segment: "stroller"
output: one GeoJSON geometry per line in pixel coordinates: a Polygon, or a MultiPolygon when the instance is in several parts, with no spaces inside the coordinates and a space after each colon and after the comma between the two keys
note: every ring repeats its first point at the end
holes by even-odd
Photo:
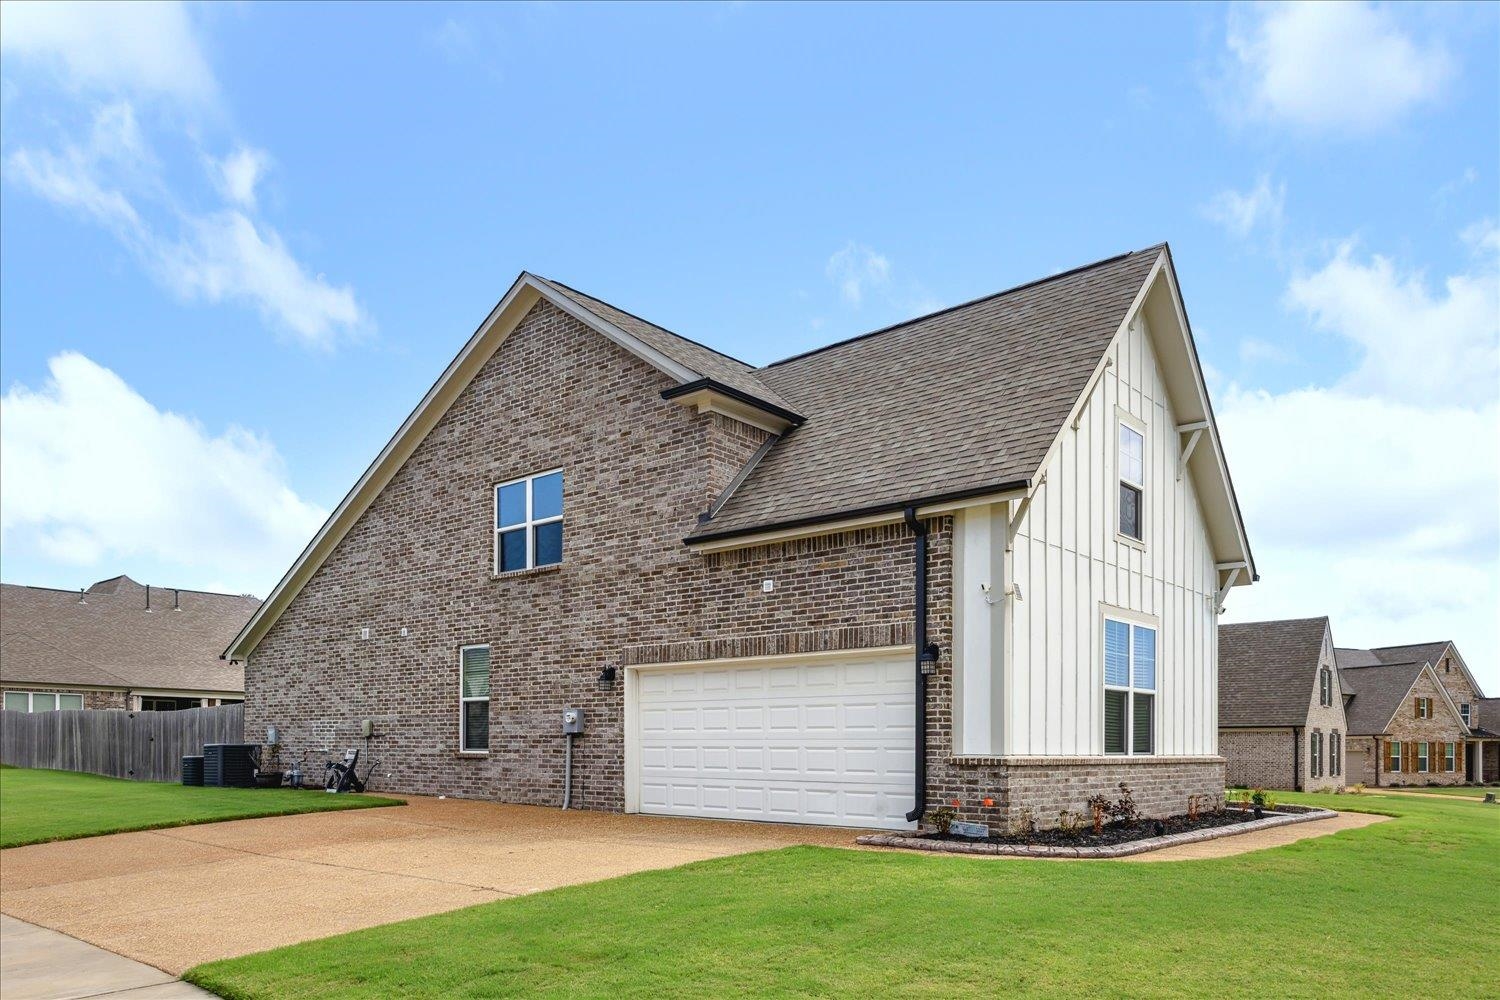
{"type": "Polygon", "coordinates": [[[360,755],[359,749],[347,749],[341,762],[329,761],[325,764],[324,790],[331,793],[348,792],[365,792],[378,762],[370,762],[361,779],[356,769],[360,755]]]}

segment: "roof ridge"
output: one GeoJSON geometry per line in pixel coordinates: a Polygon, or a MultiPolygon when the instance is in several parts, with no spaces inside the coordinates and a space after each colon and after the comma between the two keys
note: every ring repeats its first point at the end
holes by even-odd
{"type": "Polygon", "coordinates": [[[1401,648],[1410,648],[1418,646],[1452,645],[1452,640],[1434,640],[1430,641],[1393,644],[1383,646],[1369,647],[1370,651],[1379,650],[1385,650],[1401,648]]]}
{"type": "Polygon", "coordinates": [[[1161,250],[1167,246],[1166,241],[1151,246],[1114,255],[1050,275],[1024,282],[1008,288],[981,296],[927,313],[905,319],[895,323],[780,359],[755,370],[759,372],[848,344],[890,332],[926,320],[1037,286],[1111,264],[1139,254],[1161,250]]]}
{"type": "MultiPolygon", "coordinates": [[[[112,592],[89,592],[87,588],[77,589],[26,584],[0,582],[1,586],[59,593],[77,596],[81,593],[88,597],[100,598],[120,596],[112,592]]],[[[144,587],[149,585],[153,590],[170,591],[243,599],[262,600],[252,594],[240,594],[183,587],[176,587],[151,584],[140,584],[144,587]]]]}
{"type": "Polygon", "coordinates": [[[622,308],[611,302],[552,278],[532,272],[527,272],[549,283],[608,306],[640,322],[645,323],[673,336],[741,365],[749,372],[755,372],[760,370],[750,363],[704,343],[679,333],[651,320],[622,308]]]}
{"type": "Polygon", "coordinates": [[[1244,622],[1233,622],[1221,623],[1218,627],[1223,628],[1241,626],[1275,624],[1287,624],[1303,622],[1328,621],[1330,617],[1324,616],[1310,616],[1302,618],[1278,619],[1268,619],[1244,622]]]}

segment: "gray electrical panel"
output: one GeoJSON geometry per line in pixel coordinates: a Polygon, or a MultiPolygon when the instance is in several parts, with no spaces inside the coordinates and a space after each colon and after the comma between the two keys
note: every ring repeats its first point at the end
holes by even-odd
{"type": "Polygon", "coordinates": [[[566,708],[563,713],[563,734],[581,734],[584,730],[584,711],[580,708],[566,708]]]}

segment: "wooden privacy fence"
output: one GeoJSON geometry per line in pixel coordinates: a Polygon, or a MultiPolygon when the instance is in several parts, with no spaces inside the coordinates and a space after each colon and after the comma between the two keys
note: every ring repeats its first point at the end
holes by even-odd
{"type": "Polygon", "coordinates": [[[0,710],[0,762],[19,767],[42,768],[87,772],[135,780],[176,782],[181,780],[181,756],[201,754],[205,743],[243,743],[244,708],[243,704],[172,711],[66,710],[30,713],[0,710]]]}

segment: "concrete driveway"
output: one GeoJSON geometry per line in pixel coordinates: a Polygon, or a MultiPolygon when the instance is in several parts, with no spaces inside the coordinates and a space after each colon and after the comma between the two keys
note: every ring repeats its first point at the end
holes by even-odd
{"type": "Polygon", "coordinates": [[[413,797],[406,806],[228,822],[21,847],[0,852],[0,912],[57,930],[176,975],[199,963],[513,896],[700,860],[798,844],[850,846],[859,831],[622,815],[413,797]]]}

